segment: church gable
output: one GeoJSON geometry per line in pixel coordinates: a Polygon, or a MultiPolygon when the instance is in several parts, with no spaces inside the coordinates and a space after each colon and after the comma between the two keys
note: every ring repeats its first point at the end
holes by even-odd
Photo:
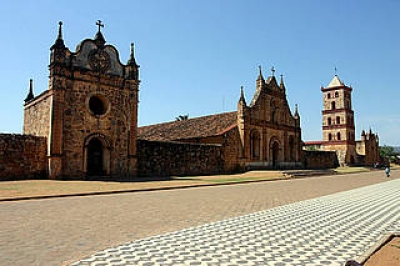
{"type": "Polygon", "coordinates": [[[249,106],[250,115],[253,119],[260,120],[266,123],[278,124],[290,126],[295,126],[295,120],[291,112],[287,102],[284,84],[283,83],[283,78],[280,85],[278,85],[275,76],[270,76],[265,82],[261,75],[258,81],[257,88],[253,98],[249,106]]]}
{"type": "Polygon", "coordinates": [[[124,67],[120,61],[118,52],[115,47],[111,45],[107,45],[103,47],[97,45],[94,40],[87,39],[80,44],[77,48],[76,53],[73,53],[71,59],[72,66],[79,69],[83,69],[95,71],[99,71],[107,75],[123,76],[124,71],[124,67]]]}

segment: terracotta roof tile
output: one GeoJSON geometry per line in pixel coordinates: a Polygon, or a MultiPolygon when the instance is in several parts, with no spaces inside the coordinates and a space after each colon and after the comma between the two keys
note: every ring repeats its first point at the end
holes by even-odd
{"type": "Polygon", "coordinates": [[[138,128],[138,139],[156,141],[165,141],[180,140],[204,137],[217,136],[222,134],[237,124],[237,111],[224,113],[214,115],[204,116],[181,121],[177,121],[141,127],[138,128]]]}
{"type": "Polygon", "coordinates": [[[319,141],[307,141],[303,143],[306,145],[320,145],[324,144],[325,141],[321,141],[323,140],[319,141]]]}

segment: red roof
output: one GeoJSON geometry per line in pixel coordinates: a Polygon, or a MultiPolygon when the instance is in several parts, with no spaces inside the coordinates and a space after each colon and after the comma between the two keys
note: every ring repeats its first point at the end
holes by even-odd
{"type": "Polygon", "coordinates": [[[325,142],[323,141],[307,141],[303,143],[306,145],[321,145],[325,142]]]}
{"type": "Polygon", "coordinates": [[[138,139],[154,141],[166,141],[192,139],[205,137],[218,136],[223,134],[237,125],[237,111],[224,113],[214,115],[204,116],[181,121],[177,121],[141,127],[138,128],[138,139]]]}

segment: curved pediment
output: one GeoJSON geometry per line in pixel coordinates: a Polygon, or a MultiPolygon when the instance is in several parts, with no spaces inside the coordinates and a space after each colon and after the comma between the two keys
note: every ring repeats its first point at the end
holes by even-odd
{"type": "Polygon", "coordinates": [[[112,45],[98,46],[95,41],[90,39],[86,39],[79,44],[76,51],[73,56],[72,61],[72,66],[76,68],[84,69],[99,72],[106,74],[119,76],[123,76],[124,71],[124,65],[120,62],[118,50],[112,45]]]}

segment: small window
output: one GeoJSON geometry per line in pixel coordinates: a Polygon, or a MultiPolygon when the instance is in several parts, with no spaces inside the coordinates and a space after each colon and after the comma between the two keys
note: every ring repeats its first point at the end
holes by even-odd
{"type": "Polygon", "coordinates": [[[327,119],[328,125],[331,125],[332,123],[332,121],[330,117],[327,119]]]}
{"type": "Polygon", "coordinates": [[[328,137],[329,141],[333,140],[332,139],[332,134],[330,133],[329,132],[328,137]]]}
{"type": "Polygon", "coordinates": [[[339,92],[336,91],[335,94],[335,98],[338,97],[339,97],[339,92]]]}
{"type": "Polygon", "coordinates": [[[331,98],[331,94],[329,92],[327,95],[328,100],[329,99],[331,98]]]}
{"type": "Polygon", "coordinates": [[[339,131],[337,134],[337,140],[341,140],[341,135],[339,131]]]}
{"type": "Polygon", "coordinates": [[[338,115],[336,118],[336,124],[339,125],[340,123],[340,118],[338,115]]]}
{"type": "Polygon", "coordinates": [[[89,107],[91,111],[92,111],[94,115],[103,115],[105,112],[106,110],[103,101],[99,98],[95,96],[94,96],[90,98],[89,103],[89,107]]]}
{"type": "Polygon", "coordinates": [[[331,104],[331,110],[335,110],[336,108],[336,103],[333,101],[331,104]]]}
{"type": "Polygon", "coordinates": [[[91,95],[91,96],[87,98],[87,106],[91,114],[96,116],[100,116],[104,115],[108,112],[110,108],[110,104],[106,97],[105,96],[100,94],[95,94],[97,95],[91,95]]]}

